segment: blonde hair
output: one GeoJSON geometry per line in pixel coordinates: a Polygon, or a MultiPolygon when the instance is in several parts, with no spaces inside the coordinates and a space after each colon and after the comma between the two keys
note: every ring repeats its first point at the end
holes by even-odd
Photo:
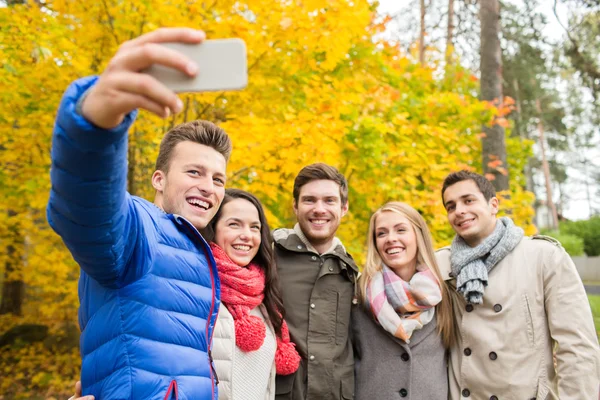
{"type": "Polygon", "coordinates": [[[442,300],[436,307],[437,328],[445,347],[449,349],[456,340],[456,330],[451,299],[450,289],[443,279],[436,261],[433,244],[430,232],[422,216],[412,207],[405,203],[399,202],[388,202],[376,211],[371,217],[368,230],[366,263],[359,281],[360,301],[365,304],[367,287],[372,277],[382,269],[382,260],[376,246],[375,229],[376,219],[384,212],[394,212],[405,216],[409,221],[414,229],[417,243],[417,265],[427,265],[441,284],[442,300]]]}

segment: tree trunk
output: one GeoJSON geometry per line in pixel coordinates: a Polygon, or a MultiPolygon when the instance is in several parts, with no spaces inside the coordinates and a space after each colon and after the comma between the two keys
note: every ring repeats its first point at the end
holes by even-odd
{"type": "Polygon", "coordinates": [[[454,0],[448,0],[448,15],[447,28],[446,49],[445,54],[446,66],[450,65],[452,60],[453,46],[454,21],[454,0]]]}
{"type": "Polygon", "coordinates": [[[425,4],[425,0],[420,0],[420,27],[419,50],[419,61],[422,66],[425,64],[425,30],[426,32],[425,23],[425,17],[426,13],[425,4]]]}
{"type": "MultiPolygon", "coordinates": [[[[517,79],[513,79],[513,86],[515,98],[516,110],[516,121],[515,130],[518,136],[523,140],[528,139],[529,136],[524,126],[522,119],[522,107],[520,97],[520,87],[517,79]]],[[[535,187],[533,177],[533,169],[531,165],[531,158],[529,158],[525,166],[526,190],[533,193],[535,191],[535,187]]]]}
{"type": "Polygon", "coordinates": [[[546,157],[545,146],[545,138],[543,125],[542,118],[542,113],[540,101],[539,99],[536,99],[536,108],[539,115],[538,120],[538,129],[542,160],[542,164],[545,182],[545,186],[546,190],[547,200],[546,199],[547,206],[550,210],[552,219],[551,222],[551,229],[558,229],[558,216],[557,212],[552,196],[552,192],[550,172],[549,165],[546,157]]]}
{"type": "Polygon", "coordinates": [[[590,183],[588,177],[589,177],[588,172],[588,161],[587,157],[584,157],[583,166],[584,182],[586,189],[586,197],[588,208],[588,218],[591,218],[594,214],[594,209],[593,207],[591,194],[590,187],[590,183]]]}
{"type": "MultiPolygon", "coordinates": [[[[23,264],[22,253],[23,246],[19,246],[23,243],[23,238],[19,230],[16,226],[9,226],[8,230],[10,237],[6,238],[7,245],[6,250],[7,260],[5,266],[4,280],[2,287],[2,293],[0,305],[0,315],[11,313],[15,315],[22,315],[22,307],[24,295],[24,284],[22,276],[22,268],[23,264]]],[[[13,217],[17,214],[9,209],[8,213],[9,217],[13,217]]]]}
{"type": "MultiPolygon", "coordinates": [[[[481,41],[480,45],[481,99],[495,104],[500,107],[502,106],[502,81],[500,35],[500,13],[498,0],[480,0],[481,41]]],[[[504,128],[497,124],[490,126],[483,126],[484,137],[482,139],[483,172],[490,178],[497,191],[507,190],[509,185],[506,149],[504,128]]]]}
{"type": "MultiPolygon", "coordinates": [[[[2,300],[0,304],[0,315],[9,314],[13,314],[18,316],[22,316],[22,306],[24,294],[24,282],[21,280],[9,280],[8,277],[13,270],[12,266],[8,261],[7,263],[5,273],[5,280],[2,286],[2,300]]],[[[14,247],[13,250],[13,255],[14,253],[14,247]]]]}

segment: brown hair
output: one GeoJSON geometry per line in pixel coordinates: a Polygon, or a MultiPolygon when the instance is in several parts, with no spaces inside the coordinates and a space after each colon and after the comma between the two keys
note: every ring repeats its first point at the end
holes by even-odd
{"type": "Polygon", "coordinates": [[[253,194],[239,189],[226,189],[224,198],[220,207],[216,214],[209,224],[201,233],[207,241],[213,241],[216,233],[216,228],[219,221],[222,217],[222,211],[227,203],[236,199],[242,199],[248,201],[256,207],[259,216],[261,237],[261,241],[258,252],[252,261],[261,267],[265,273],[264,305],[277,336],[281,337],[281,329],[285,313],[283,302],[279,286],[279,280],[276,266],[271,233],[262,204],[253,194]]]}
{"type": "Polygon", "coordinates": [[[427,266],[436,277],[440,285],[442,294],[442,300],[436,307],[437,328],[445,347],[450,348],[456,341],[456,332],[451,295],[451,291],[441,274],[435,257],[433,244],[430,232],[423,217],[412,207],[405,203],[399,202],[388,202],[376,211],[371,217],[368,230],[367,257],[364,269],[359,279],[359,292],[361,302],[365,303],[368,284],[372,277],[382,269],[382,260],[376,246],[375,228],[376,220],[383,212],[394,212],[405,216],[410,222],[414,230],[417,241],[417,264],[427,266]]]}
{"type": "Polygon", "coordinates": [[[296,203],[298,202],[301,188],[312,181],[319,180],[330,180],[336,182],[340,187],[340,196],[342,205],[346,204],[348,200],[348,184],[346,178],[335,168],[329,165],[322,163],[316,163],[303,167],[302,169],[295,178],[293,190],[293,196],[296,203]]]}
{"type": "Polygon", "coordinates": [[[228,162],[232,149],[231,140],[225,131],[211,122],[202,120],[197,120],[180,124],[171,129],[164,137],[161,142],[155,168],[164,172],[168,172],[171,156],[176,145],[181,142],[189,141],[210,147],[219,152],[228,162]]]}
{"type": "Polygon", "coordinates": [[[444,202],[444,193],[448,187],[465,180],[473,180],[484,197],[488,201],[494,197],[496,197],[496,191],[491,182],[482,175],[470,171],[464,170],[459,171],[451,173],[444,179],[441,195],[442,193],[442,202],[444,202]]]}

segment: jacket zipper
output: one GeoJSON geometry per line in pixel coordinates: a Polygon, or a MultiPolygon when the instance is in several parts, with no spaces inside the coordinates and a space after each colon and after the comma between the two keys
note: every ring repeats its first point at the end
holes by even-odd
{"type": "MultiPolygon", "coordinates": [[[[206,335],[209,339],[207,349],[210,365],[210,370],[211,386],[213,399],[217,400],[214,395],[215,393],[215,384],[218,384],[218,378],[216,378],[216,373],[214,367],[212,355],[212,342],[214,330],[209,336],[209,332],[210,322],[206,327],[206,335]]],[[[212,264],[209,269],[210,270],[212,291],[210,312],[209,310],[210,321],[212,322],[212,317],[215,303],[216,293],[216,287],[215,289],[216,282],[213,271],[212,264]]],[[[205,250],[205,256],[210,263],[210,258],[206,256],[208,256],[205,250]]]]}
{"type": "Polygon", "coordinates": [[[211,348],[208,352],[211,368],[212,374],[213,372],[215,379],[217,387],[219,383],[219,379],[214,366],[214,360],[212,356],[212,350],[211,348]]]}
{"type": "MultiPolygon", "coordinates": [[[[213,400],[216,400],[215,393],[215,384],[218,384],[218,378],[214,366],[212,355],[212,342],[214,331],[209,334],[210,322],[206,326],[206,336],[208,339],[208,345],[207,352],[210,364],[210,373],[212,393],[213,400]]],[[[194,235],[200,238],[201,246],[206,258],[207,262],[211,264],[211,258],[206,249],[203,242],[204,240],[197,229],[188,221],[184,218],[180,216],[175,216],[175,218],[180,218],[194,235]]],[[[211,300],[211,304],[209,312],[209,321],[212,322],[212,316],[215,304],[216,292],[216,282],[212,265],[209,265],[209,273],[210,271],[212,293],[211,300]]]]}
{"type": "Polygon", "coordinates": [[[176,380],[172,380],[169,386],[166,394],[164,398],[164,400],[170,400],[171,398],[171,394],[174,390],[175,397],[175,400],[179,399],[178,398],[178,390],[176,380]]]}

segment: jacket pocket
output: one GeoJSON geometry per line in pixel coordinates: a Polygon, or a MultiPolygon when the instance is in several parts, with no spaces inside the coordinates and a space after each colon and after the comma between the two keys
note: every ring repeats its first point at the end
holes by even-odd
{"type": "Polygon", "coordinates": [[[280,375],[276,375],[276,383],[275,392],[277,400],[285,400],[292,399],[292,395],[295,377],[296,373],[284,376],[280,375]]]}
{"type": "Polygon", "coordinates": [[[525,316],[526,326],[526,330],[530,346],[533,347],[535,346],[535,332],[534,328],[532,315],[530,302],[527,294],[523,294],[523,307],[525,316]]]}
{"type": "Polygon", "coordinates": [[[352,383],[343,380],[341,381],[340,394],[340,398],[346,400],[353,400],[354,398],[354,392],[355,390],[353,381],[352,383]]]}
{"type": "Polygon", "coordinates": [[[338,368],[341,370],[340,383],[340,393],[339,398],[346,400],[354,400],[355,389],[354,364],[347,366],[342,366],[338,368]]]}

